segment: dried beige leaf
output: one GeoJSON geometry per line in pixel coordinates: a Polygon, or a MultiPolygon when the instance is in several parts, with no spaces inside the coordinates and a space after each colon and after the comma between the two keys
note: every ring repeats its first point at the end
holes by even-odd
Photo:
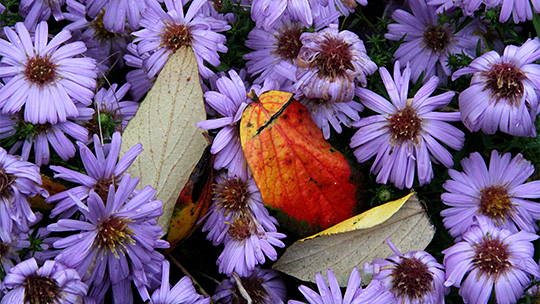
{"type": "Polygon", "coordinates": [[[144,150],[127,171],[134,177],[140,177],[139,188],[149,185],[156,189],[156,198],[163,202],[164,214],[158,220],[158,224],[167,232],[173,208],[179,195],[201,155],[207,143],[202,130],[194,124],[206,119],[202,90],[199,82],[198,67],[193,51],[190,47],[185,47],[176,51],[169,59],[160,73],[154,85],[140,106],[137,113],[127,126],[123,134],[122,155],[132,146],[140,142],[144,150]]]}
{"type": "Polygon", "coordinates": [[[360,272],[363,284],[368,284],[372,276],[361,271],[365,262],[370,263],[376,258],[385,258],[393,254],[386,242],[386,238],[390,238],[396,247],[403,253],[415,250],[424,250],[433,237],[435,230],[421,203],[414,193],[401,199],[374,208],[334,226],[314,236],[300,240],[291,245],[277,262],[272,267],[277,270],[295,277],[301,280],[315,282],[315,274],[320,273],[326,277],[327,269],[332,269],[338,280],[340,286],[346,286],[352,270],[355,266],[360,272]]]}

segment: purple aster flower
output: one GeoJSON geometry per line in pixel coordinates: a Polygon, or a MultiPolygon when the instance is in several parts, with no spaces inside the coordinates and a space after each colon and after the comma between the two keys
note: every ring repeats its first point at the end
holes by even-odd
{"type": "Polygon", "coordinates": [[[519,230],[535,233],[538,229],[536,223],[540,218],[540,204],[527,199],[536,199],[540,197],[540,181],[525,182],[534,173],[534,166],[519,154],[511,159],[511,154],[507,153],[501,156],[497,151],[493,149],[488,169],[479,152],[472,153],[469,158],[464,158],[461,162],[464,172],[459,172],[455,170],[449,170],[451,180],[447,180],[443,186],[446,192],[441,195],[442,202],[451,207],[442,211],[443,222],[451,235],[456,238],[465,233],[473,222],[473,216],[484,216],[490,219],[495,226],[515,232],[519,230]]]}
{"type": "Polygon", "coordinates": [[[329,5],[336,6],[339,11],[345,16],[349,16],[350,13],[354,12],[354,11],[358,4],[364,6],[368,4],[368,0],[329,0],[329,5]]]}
{"type": "Polygon", "coordinates": [[[462,11],[465,16],[474,17],[474,12],[478,10],[483,3],[485,6],[485,10],[492,9],[500,5],[501,0],[476,0],[472,1],[456,0],[427,0],[428,4],[437,7],[436,13],[441,14],[445,11],[452,12],[455,7],[459,7],[462,11]]]}
{"type": "Polygon", "coordinates": [[[82,282],[77,271],[66,267],[60,263],[53,261],[46,261],[42,267],[38,267],[36,260],[32,258],[24,261],[11,268],[4,280],[4,284],[7,289],[11,289],[2,299],[1,304],[8,304],[43,303],[81,303],[87,292],[88,286],[82,282]]]}
{"type": "Polygon", "coordinates": [[[378,258],[373,261],[370,266],[366,265],[364,272],[369,273],[374,273],[373,280],[381,282],[393,295],[398,303],[406,304],[425,303],[444,303],[444,296],[450,292],[449,288],[444,286],[445,276],[444,267],[437,262],[435,258],[425,251],[413,251],[402,254],[388,238],[387,243],[395,254],[383,260],[378,258]]]}
{"type": "MultiPolygon", "coordinates": [[[[9,150],[10,154],[15,154],[22,146],[21,157],[24,160],[28,160],[33,146],[34,152],[34,163],[38,166],[49,163],[50,156],[49,143],[59,157],[66,161],[75,155],[76,151],[74,144],[66,135],[66,134],[78,141],[84,142],[88,142],[88,130],[75,122],[69,120],[62,123],[52,124],[48,123],[40,124],[33,124],[20,119],[17,123],[16,127],[26,131],[25,138],[20,138],[9,150]]],[[[78,118],[82,121],[90,120],[94,112],[92,109],[80,106],[77,107],[80,114],[78,118]]]]}
{"type": "Polygon", "coordinates": [[[59,21],[65,19],[60,8],[65,4],[65,0],[20,0],[19,13],[24,19],[24,23],[26,27],[31,30],[35,29],[38,22],[42,21],[46,21],[50,18],[51,12],[56,21],[59,21]]]}
{"type": "Polygon", "coordinates": [[[275,1],[253,0],[251,7],[251,18],[255,23],[257,27],[260,27],[266,30],[273,28],[283,15],[286,10],[288,4],[288,0],[280,1],[275,1]]]}
{"type": "Polygon", "coordinates": [[[112,131],[121,132],[127,125],[129,120],[134,117],[139,105],[139,102],[129,101],[121,101],[127,93],[131,86],[127,83],[122,86],[119,89],[117,84],[112,84],[109,89],[101,88],[96,94],[94,98],[94,104],[95,110],[93,118],[86,126],[92,134],[98,134],[107,138],[110,138],[112,131]]]}
{"type": "Polygon", "coordinates": [[[382,79],[390,97],[390,101],[369,90],[362,88],[357,88],[356,92],[364,106],[380,114],[360,119],[352,125],[360,128],[351,139],[351,147],[356,149],[354,153],[359,162],[364,162],[376,155],[371,171],[377,175],[377,182],[386,184],[389,180],[401,190],[404,186],[411,189],[416,171],[420,186],[430,182],[433,176],[431,160],[438,161],[448,168],[453,167],[453,159],[451,154],[441,145],[439,141],[456,150],[460,150],[464,143],[464,133],[447,122],[460,120],[460,112],[437,112],[433,111],[448,105],[454,96],[454,92],[448,92],[435,96],[429,97],[435,90],[439,82],[438,77],[432,77],[426,84],[421,87],[412,99],[407,97],[411,71],[408,65],[401,74],[399,60],[394,65],[394,80],[385,68],[379,69],[382,79]]]}
{"type": "Polygon", "coordinates": [[[171,288],[169,281],[170,264],[167,260],[163,260],[162,265],[162,269],[161,284],[159,288],[154,291],[151,298],[146,289],[142,290],[141,296],[146,303],[151,304],[175,304],[179,303],[186,304],[210,304],[210,298],[199,295],[196,291],[190,278],[188,277],[184,277],[171,288]]]}
{"type": "Polygon", "coordinates": [[[252,29],[248,35],[248,40],[245,42],[246,46],[254,50],[254,51],[243,56],[247,61],[246,66],[248,73],[253,76],[259,74],[261,75],[255,79],[254,83],[261,83],[268,79],[278,81],[279,84],[283,83],[296,81],[296,59],[302,46],[300,38],[305,29],[301,24],[293,22],[286,22],[284,18],[279,27],[268,31],[256,27],[252,29]]]}
{"type": "Polygon", "coordinates": [[[126,17],[127,19],[127,23],[131,29],[138,29],[140,24],[142,12],[148,7],[149,1],[112,0],[86,0],[81,2],[86,2],[86,12],[91,18],[95,18],[104,11],[103,20],[103,25],[106,30],[115,33],[123,33],[126,27],[126,17]]]}
{"type": "Polygon", "coordinates": [[[211,153],[216,155],[214,162],[214,168],[218,170],[226,167],[233,175],[247,176],[248,166],[241,146],[239,132],[239,122],[242,116],[243,111],[251,101],[247,96],[246,86],[238,74],[233,70],[231,70],[228,77],[224,75],[217,80],[215,86],[218,91],[209,91],[204,94],[205,99],[208,105],[219,113],[222,117],[208,120],[197,123],[197,126],[205,130],[221,128],[212,142],[211,153]]]}
{"type": "Polygon", "coordinates": [[[157,78],[157,76],[150,77],[148,74],[148,69],[144,65],[144,60],[150,56],[148,53],[140,54],[138,53],[136,44],[130,43],[127,47],[127,52],[124,56],[124,59],[127,66],[133,67],[136,69],[129,71],[126,75],[126,82],[131,85],[130,89],[130,93],[134,100],[134,101],[138,101],[150,90],[154,83],[157,78]]]}
{"type": "Polygon", "coordinates": [[[436,74],[445,84],[451,73],[451,68],[448,64],[448,60],[449,54],[464,54],[474,59],[476,53],[476,49],[480,36],[474,35],[473,23],[469,24],[456,33],[454,27],[447,23],[439,24],[438,17],[434,7],[426,4],[426,0],[410,0],[409,3],[412,13],[399,9],[392,14],[392,18],[398,23],[388,25],[388,33],[384,36],[390,40],[398,41],[405,36],[403,42],[396,51],[394,55],[397,60],[404,62],[409,62],[412,69],[412,78],[415,83],[423,72],[424,83],[436,74]]]}
{"type": "MultiPolygon", "coordinates": [[[[130,303],[132,298],[131,280],[139,281],[138,286],[149,284],[144,265],[151,262],[153,254],[163,258],[155,249],[168,247],[168,242],[159,239],[163,234],[161,226],[157,226],[156,218],[162,215],[162,202],[153,198],[155,190],[148,186],[144,187],[141,191],[134,192],[139,180],[130,178],[126,173],[116,190],[114,185],[110,185],[106,203],[94,192],[90,192],[86,205],[75,197],[71,196],[86,220],[59,219],[57,223],[48,226],[49,231],[72,231],[77,233],[54,242],[53,247],[64,250],[56,256],[55,260],[75,269],[79,272],[84,282],[88,284],[92,290],[97,290],[97,296],[100,297],[105,294],[98,291],[111,284],[115,303],[130,303]]],[[[104,300],[97,297],[98,302],[104,300]]]]}
{"type": "MultiPolygon", "coordinates": [[[[328,4],[328,0],[291,0],[275,1],[253,0],[251,7],[251,19],[255,22],[257,27],[269,31],[285,19],[300,23],[307,28],[317,24],[327,13],[331,12],[331,14],[337,12],[335,7],[328,4]]],[[[334,17],[334,19],[339,17],[339,12],[338,15],[334,17]]],[[[328,22],[323,25],[327,25],[331,22],[328,22]]]]}
{"type": "Polygon", "coordinates": [[[293,2],[296,4],[300,4],[305,10],[304,15],[305,26],[309,27],[312,23],[312,16],[309,4],[307,1],[299,0],[267,1],[261,0],[253,0],[251,6],[251,19],[255,22],[256,26],[268,31],[274,27],[286,13],[288,6],[293,2]]]}
{"type": "Polygon", "coordinates": [[[441,13],[445,9],[447,10],[456,7],[460,7],[466,16],[473,16],[476,10],[480,9],[481,5],[484,4],[486,10],[489,9],[500,8],[499,22],[507,22],[511,14],[513,21],[515,24],[533,19],[533,10],[535,14],[540,13],[540,1],[536,0],[528,1],[530,0],[482,0],[469,1],[459,0],[460,1],[452,0],[429,0],[429,5],[438,5],[437,13],[441,13]]]}
{"type": "Polygon", "coordinates": [[[493,134],[499,129],[503,132],[513,135],[535,137],[536,133],[534,122],[540,111],[538,99],[540,92],[540,65],[532,63],[540,57],[540,42],[536,38],[527,40],[521,47],[510,45],[505,48],[502,58],[496,51],[491,51],[474,60],[470,65],[455,72],[452,77],[453,80],[465,74],[472,74],[471,85],[459,95],[459,105],[462,116],[462,121],[469,130],[474,131],[482,130],[485,134],[493,134]]]}
{"type": "Polygon", "coordinates": [[[149,57],[144,60],[144,64],[149,73],[149,77],[153,77],[159,73],[168,59],[175,51],[184,46],[191,46],[195,54],[201,76],[207,78],[213,74],[211,70],[203,65],[205,61],[216,67],[220,64],[219,52],[227,52],[225,45],[226,39],[224,35],[217,33],[231,28],[225,21],[210,17],[205,17],[198,14],[199,9],[207,1],[201,0],[194,0],[184,16],[183,2],[179,0],[164,1],[168,12],[164,11],[158,2],[148,2],[152,5],[146,10],[140,23],[143,29],[132,34],[137,37],[134,41],[137,45],[139,54],[149,53],[149,57]]]}
{"type": "Polygon", "coordinates": [[[118,187],[125,172],[142,151],[142,144],[137,144],[129,149],[123,157],[119,160],[119,155],[122,142],[120,133],[114,132],[107,154],[102,143],[99,139],[98,135],[94,134],[94,142],[95,156],[91,151],[84,143],[78,142],[81,159],[88,175],[59,166],[50,166],[51,170],[56,172],[54,177],[63,179],[80,185],[63,192],[50,196],[45,202],[50,203],[58,202],[51,212],[51,217],[61,214],[64,219],[70,217],[79,209],[72,197],[85,202],[90,193],[96,193],[104,202],[108,199],[110,186],[118,187]]]}
{"type": "MultiPolygon", "coordinates": [[[[296,71],[297,69],[296,60],[302,46],[300,38],[302,34],[306,29],[300,22],[291,21],[288,16],[284,16],[276,25],[269,30],[265,30],[257,27],[253,28],[248,35],[248,40],[244,43],[254,51],[243,56],[247,61],[246,66],[248,73],[253,76],[260,74],[254,81],[254,83],[263,83],[266,81],[277,81],[281,87],[290,85],[296,81],[296,71]]],[[[315,30],[318,30],[337,20],[340,14],[335,11],[333,15],[329,13],[323,18],[315,20],[315,30]]]]}
{"type": "Polygon", "coordinates": [[[83,41],[87,48],[84,56],[93,58],[97,61],[99,70],[101,74],[106,74],[113,67],[123,68],[123,57],[126,52],[127,45],[131,40],[131,29],[128,27],[120,33],[109,32],[103,25],[104,12],[99,13],[93,20],[89,21],[86,18],[86,6],[74,0],[67,0],[67,7],[68,13],[64,14],[67,20],[73,21],[63,29],[73,31],[73,41],[83,41]]]}
{"type": "Polygon", "coordinates": [[[360,118],[359,114],[364,108],[361,104],[353,100],[346,102],[335,102],[318,98],[308,99],[301,95],[296,95],[297,100],[307,108],[313,120],[322,130],[324,138],[326,139],[330,138],[331,131],[330,126],[340,135],[342,132],[341,124],[349,128],[352,126],[353,121],[358,121],[360,118]]]}
{"type": "Polygon", "coordinates": [[[302,46],[296,61],[298,68],[296,74],[297,81],[294,85],[295,89],[309,99],[317,98],[335,102],[350,102],[354,96],[354,89],[359,82],[364,87],[367,83],[366,76],[375,72],[378,66],[368,57],[363,43],[356,34],[348,31],[339,31],[337,25],[331,23],[327,28],[315,33],[303,33],[301,37],[302,46]]]}
{"type": "Polygon", "coordinates": [[[540,13],[540,0],[501,0],[501,11],[499,17],[499,22],[506,22],[510,17],[511,13],[515,24],[522,22],[533,19],[533,10],[535,14],[540,13]]]}
{"type": "Polygon", "coordinates": [[[10,243],[12,242],[12,233],[29,232],[29,225],[37,221],[37,216],[33,213],[27,200],[28,197],[33,197],[38,194],[48,196],[47,192],[39,186],[42,182],[38,166],[26,161],[20,160],[16,157],[9,154],[2,148],[0,148],[0,240],[10,243]]]}
{"type": "Polygon", "coordinates": [[[227,168],[232,174],[244,177],[247,176],[248,166],[241,146],[239,134],[239,124],[243,111],[251,101],[247,96],[247,92],[254,90],[256,94],[268,90],[268,85],[262,88],[259,86],[254,86],[248,91],[241,77],[234,70],[230,70],[229,77],[225,75],[216,80],[216,91],[209,91],[204,94],[206,102],[223,117],[199,122],[196,125],[205,130],[222,128],[214,138],[211,149],[211,153],[216,155],[214,163],[214,167],[217,169],[227,168]]]}
{"type": "MultiPolygon", "coordinates": [[[[11,235],[10,241],[4,241],[0,240],[0,273],[7,274],[10,269],[18,263],[20,263],[21,260],[17,251],[30,247],[30,243],[27,239],[26,234],[22,233],[18,234],[15,233],[11,235]]],[[[0,294],[2,288],[0,284],[0,294]]]]}
{"type": "Polygon", "coordinates": [[[274,246],[282,248],[286,245],[280,239],[286,238],[284,234],[273,231],[266,231],[259,221],[272,221],[269,218],[265,219],[255,218],[248,214],[234,218],[234,222],[231,222],[224,240],[224,247],[223,251],[216,261],[219,266],[219,272],[230,276],[234,272],[243,277],[249,276],[257,264],[263,264],[266,260],[265,256],[274,262],[277,258],[277,253],[274,246]]]}
{"type": "Polygon", "coordinates": [[[243,215],[248,215],[255,218],[260,225],[267,231],[276,232],[278,223],[274,217],[270,216],[268,210],[264,207],[259,189],[258,189],[252,176],[236,176],[229,172],[216,175],[213,190],[213,202],[208,211],[202,231],[204,232],[208,231],[207,239],[212,241],[214,247],[223,242],[232,222],[243,215]]]}
{"type": "MultiPolygon", "coordinates": [[[[344,296],[342,293],[337,280],[331,269],[328,269],[327,274],[329,287],[320,273],[316,273],[316,280],[319,293],[303,285],[299,287],[300,292],[303,294],[310,304],[349,304],[372,303],[394,303],[395,301],[393,297],[383,286],[379,281],[374,281],[364,289],[361,288],[361,278],[358,270],[354,268],[351,273],[344,296]]],[[[299,304],[304,303],[294,300],[289,300],[288,304],[299,304]]]]}
{"type": "Polygon", "coordinates": [[[217,287],[212,299],[218,303],[224,304],[241,303],[248,300],[244,298],[247,294],[251,300],[251,303],[257,303],[280,304],[286,300],[286,289],[285,285],[277,271],[256,267],[249,277],[239,277],[233,274],[233,277],[223,280],[221,284],[217,287]],[[242,287],[246,292],[242,294],[240,290],[242,287]]]}
{"type": "Polygon", "coordinates": [[[97,70],[95,61],[90,58],[73,58],[85,52],[86,48],[83,42],[74,42],[63,45],[72,35],[69,31],[60,31],[48,44],[48,27],[46,22],[42,22],[37,25],[34,40],[22,22],[15,25],[16,32],[9,27],[4,27],[4,31],[9,40],[0,39],[0,56],[3,56],[0,68],[0,75],[4,80],[9,79],[4,87],[0,88],[0,109],[3,114],[14,114],[20,111],[24,107],[24,120],[34,124],[59,123],[66,122],[67,118],[77,118],[80,113],[75,103],[80,103],[86,106],[90,105],[96,85],[97,70]]]}
{"type": "Polygon", "coordinates": [[[213,17],[217,19],[226,21],[227,23],[231,24],[237,21],[237,18],[234,13],[230,12],[223,14],[222,11],[229,11],[230,7],[222,0],[209,0],[202,6],[200,10],[200,14],[213,17]]]}
{"type": "Polygon", "coordinates": [[[534,247],[531,241],[538,239],[538,236],[532,233],[521,231],[514,234],[508,230],[495,227],[492,222],[483,217],[478,217],[475,224],[462,236],[462,240],[442,252],[445,256],[443,263],[446,268],[446,277],[445,286],[453,286],[460,287],[459,293],[467,303],[476,304],[487,304],[494,288],[496,303],[515,303],[523,295],[525,287],[531,282],[531,275],[538,279],[540,275],[540,267],[533,260],[534,247]]]}

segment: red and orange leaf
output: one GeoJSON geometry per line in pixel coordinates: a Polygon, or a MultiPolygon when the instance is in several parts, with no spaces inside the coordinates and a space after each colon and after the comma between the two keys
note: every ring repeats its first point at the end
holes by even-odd
{"type": "Polygon", "coordinates": [[[169,227],[167,238],[170,244],[169,252],[179,243],[189,237],[198,226],[198,222],[206,213],[210,205],[212,197],[213,175],[213,156],[210,152],[210,145],[204,151],[202,156],[192,173],[188,181],[181,192],[174,207],[169,227]]]}
{"type": "Polygon", "coordinates": [[[280,222],[299,234],[309,233],[332,226],[352,216],[357,203],[357,187],[352,181],[352,173],[346,158],[325,140],[319,128],[313,121],[307,109],[293,98],[291,93],[276,91],[262,93],[257,102],[251,103],[244,111],[240,125],[240,134],[242,147],[265,205],[277,210],[283,214],[278,214],[280,222]]]}

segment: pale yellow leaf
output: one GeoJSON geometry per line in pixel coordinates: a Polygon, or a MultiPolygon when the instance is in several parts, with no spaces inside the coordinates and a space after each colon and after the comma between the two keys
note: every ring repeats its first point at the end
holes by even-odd
{"type": "Polygon", "coordinates": [[[167,232],[173,208],[179,195],[201,155],[207,143],[202,130],[194,124],[206,119],[202,90],[199,82],[198,67],[193,51],[190,47],[183,47],[175,52],[170,58],[160,73],[154,85],[140,106],[135,116],[128,124],[123,134],[122,155],[132,146],[140,142],[143,146],[143,151],[127,171],[134,177],[140,177],[139,188],[149,185],[156,189],[156,198],[163,202],[164,214],[158,220],[158,224],[167,232]]]}
{"type": "Polygon", "coordinates": [[[376,207],[327,229],[315,235],[298,241],[290,246],[279,260],[274,264],[273,268],[305,281],[315,282],[315,274],[320,273],[326,277],[327,269],[332,269],[341,286],[346,286],[352,270],[355,267],[360,271],[363,285],[371,280],[371,276],[362,272],[364,263],[370,263],[376,258],[385,258],[393,254],[385,241],[388,237],[402,253],[425,249],[433,237],[435,230],[421,203],[415,194],[411,194],[401,199],[376,207]]]}

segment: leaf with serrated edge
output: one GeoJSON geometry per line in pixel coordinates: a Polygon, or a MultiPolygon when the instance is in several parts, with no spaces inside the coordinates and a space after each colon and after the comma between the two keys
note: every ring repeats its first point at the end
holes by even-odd
{"type": "Polygon", "coordinates": [[[393,254],[385,240],[389,237],[396,247],[403,253],[415,250],[424,250],[434,236],[435,229],[416,194],[412,193],[400,199],[378,206],[327,229],[315,235],[298,241],[291,245],[272,268],[305,281],[315,282],[315,274],[320,273],[325,276],[328,269],[332,269],[342,287],[346,286],[352,270],[355,266],[360,272],[363,284],[368,284],[372,276],[361,271],[365,262],[370,263],[376,258],[385,258],[393,254]]]}
{"type": "Polygon", "coordinates": [[[158,224],[167,232],[173,208],[179,195],[201,155],[207,143],[202,130],[194,124],[206,119],[202,90],[199,82],[198,67],[193,51],[190,47],[183,47],[175,52],[169,59],[160,73],[154,85],[140,106],[135,116],[128,124],[123,134],[122,155],[131,147],[140,142],[144,150],[127,171],[134,177],[140,177],[139,188],[149,185],[156,189],[155,197],[163,202],[164,214],[158,220],[158,224]]]}

